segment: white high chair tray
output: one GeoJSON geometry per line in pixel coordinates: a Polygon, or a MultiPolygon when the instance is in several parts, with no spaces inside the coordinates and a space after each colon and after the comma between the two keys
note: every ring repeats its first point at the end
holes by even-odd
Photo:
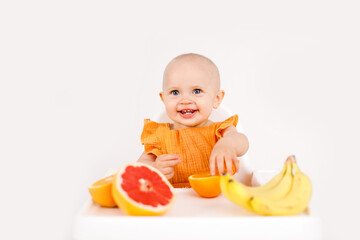
{"type": "Polygon", "coordinates": [[[259,239],[305,239],[309,240],[322,239],[321,226],[320,218],[311,214],[301,214],[297,216],[283,216],[279,217],[271,216],[260,216],[245,210],[231,202],[222,195],[215,198],[202,198],[195,193],[191,188],[188,189],[175,189],[176,195],[176,201],[172,208],[162,216],[150,217],[129,216],[124,214],[119,208],[102,208],[90,199],[84,205],[76,217],[73,232],[73,240],[89,240],[136,239],[170,239],[174,240],[179,239],[222,239],[225,237],[236,237],[236,239],[244,239],[248,240],[259,239]]]}

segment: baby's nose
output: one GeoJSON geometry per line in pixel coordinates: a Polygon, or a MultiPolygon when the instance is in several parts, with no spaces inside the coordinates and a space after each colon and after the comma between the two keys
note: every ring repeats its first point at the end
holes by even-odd
{"type": "Polygon", "coordinates": [[[184,97],[180,100],[180,104],[191,104],[192,102],[192,100],[188,97],[184,97]]]}

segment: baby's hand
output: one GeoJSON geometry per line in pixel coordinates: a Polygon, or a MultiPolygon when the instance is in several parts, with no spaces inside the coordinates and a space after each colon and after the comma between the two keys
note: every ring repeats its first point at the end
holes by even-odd
{"type": "Polygon", "coordinates": [[[215,175],[216,166],[220,174],[224,173],[224,161],[226,167],[227,173],[232,174],[233,174],[232,169],[233,163],[234,163],[236,171],[237,172],[239,168],[239,162],[236,155],[236,149],[231,146],[231,144],[229,144],[225,141],[221,141],[226,139],[220,139],[215,145],[211,153],[209,162],[210,166],[210,173],[211,175],[215,175]]]}
{"type": "Polygon", "coordinates": [[[167,179],[169,179],[173,177],[174,175],[174,166],[180,163],[181,161],[179,156],[174,154],[164,154],[159,156],[158,156],[155,161],[155,166],[158,170],[164,174],[167,179]]]}

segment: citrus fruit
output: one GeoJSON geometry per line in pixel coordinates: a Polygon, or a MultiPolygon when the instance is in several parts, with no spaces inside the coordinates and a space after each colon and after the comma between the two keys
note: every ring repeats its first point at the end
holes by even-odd
{"type": "Polygon", "coordinates": [[[117,206],[112,196],[112,184],[114,177],[113,175],[106,177],[99,180],[95,182],[91,185],[88,188],[89,191],[92,197],[93,201],[103,207],[115,207],[117,206]]]}
{"type": "Polygon", "coordinates": [[[137,163],[132,163],[121,166],[115,175],[112,190],[113,197],[118,206],[128,215],[136,215],[140,216],[155,215],[161,215],[171,208],[175,201],[175,194],[174,189],[163,174],[156,169],[146,164],[135,162],[137,163]]]}
{"type": "Polygon", "coordinates": [[[206,173],[202,174],[195,174],[188,177],[190,185],[201,197],[210,198],[218,196],[221,192],[220,183],[220,178],[219,174],[214,176],[206,173]]]}

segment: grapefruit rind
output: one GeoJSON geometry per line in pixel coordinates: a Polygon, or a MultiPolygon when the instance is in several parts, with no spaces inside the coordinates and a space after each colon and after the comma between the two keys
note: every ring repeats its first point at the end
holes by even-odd
{"type": "Polygon", "coordinates": [[[175,202],[176,197],[174,189],[172,186],[163,174],[155,168],[143,163],[135,162],[137,163],[133,163],[125,164],[121,166],[115,175],[113,184],[112,185],[112,196],[116,203],[123,212],[129,215],[138,216],[156,216],[161,215],[168,211],[172,207],[175,202]],[[122,182],[122,175],[129,166],[139,167],[144,166],[159,175],[163,181],[169,188],[172,194],[172,196],[168,204],[164,205],[165,206],[160,205],[156,207],[154,207],[137,202],[131,199],[128,195],[128,193],[123,190],[121,186],[122,182]]]}

